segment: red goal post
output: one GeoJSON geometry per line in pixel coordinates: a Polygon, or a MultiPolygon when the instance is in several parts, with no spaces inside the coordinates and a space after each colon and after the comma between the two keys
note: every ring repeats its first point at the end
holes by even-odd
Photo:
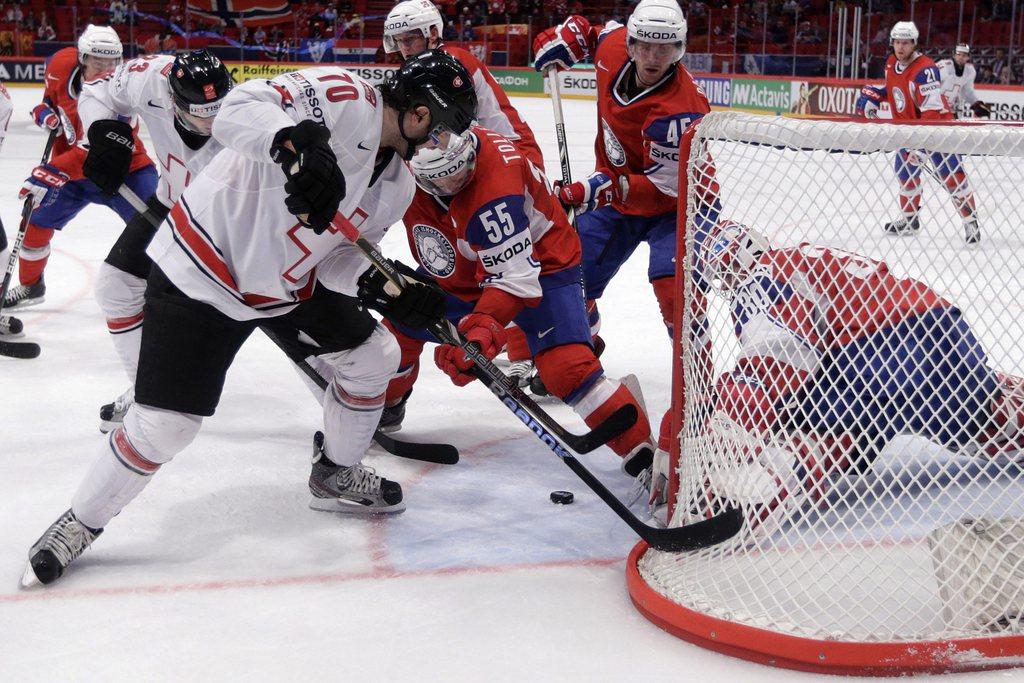
{"type": "MultiPolygon", "coordinates": [[[[670,526],[690,522],[739,503],[747,516],[742,532],[722,545],[690,553],[661,553],[638,544],[627,562],[628,586],[637,609],[662,628],[704,647],[758,662],[808,671],[879,675],[997,668],[1024,665],[1024,461],[1015,444],[992,447],[997,413],[1012,393],[1024,407],[1024,390],[1004,378],[1024,375],[1024,127],[959,123],[901,125],[843,120],[806,120],[715,111],[689,130],[681,144],[677,276],[682,292],[676,303],[673,378],[670,526]],[[715,385],[760,339],[754,335],[738,340],[729,297],[699,285],[694,256],[702,234],[719,219],[733,220],[768,237],[773,247],[815,256],[828,251],[904,280],[923,283],[958,313],[956,319],[908,352],[901,328],[880,323],[862,343],[883,364],[904,354],[932,384],[917,394],[905,388],[850,414],[869,436],[851,437],[856,446],[837,459],[823,449],[820,428],[779,427],[755,433],[722,412],[715,385]],[[882,228],[918,197],[921,231],[915,235],[891,236],[882,228]],[[976,218],[983,236],[979,245],[965,244],[965,222],[976,218]]],[[[788,359],[792,346],[764,343],[794,365],[812,358],[810,382],[840,359],[824,328],[803,340],[817,351],[788,359]]],[[[817,291],[813,274],[798,284],[824,327],[839,304],[817,291]]],[[[812,401],[810,391],[787,399],[788,407],[823,423],[839,404],[812,401]]],[[[878,374],[859,376],[860,355],[845,386],[881,381],[878,374]]]]}

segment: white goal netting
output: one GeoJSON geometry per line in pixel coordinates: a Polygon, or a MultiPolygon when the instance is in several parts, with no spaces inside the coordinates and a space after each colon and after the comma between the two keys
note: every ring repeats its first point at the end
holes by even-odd
{"type": "Polygon", "coordinates": [[[688,190],[679,197],[686,221],[679,245],[684,294],[676,406],[679,428],[671,524],[682,524],[739,504],[747,518],[741,533],[724,544],[693,553],[646,552],[638,561],[639,575],[654,591],[684,610],[777,634],[840,643],[932,643],[996,637],[1011,640],[1024,632],[1024,387],[1024,291],[1024,128],[988,125],[902,125],[790,119],[714,112],[705,118],[680,156],[688,190]],[[920,230],[891,235],[885,225],[903,218],[920,230]],[[772,246],[764,253],[742,235],[764,235],[772,246]]]}

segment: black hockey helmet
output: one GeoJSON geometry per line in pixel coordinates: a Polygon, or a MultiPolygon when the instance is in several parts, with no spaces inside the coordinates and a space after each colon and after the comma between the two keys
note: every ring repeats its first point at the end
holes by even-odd
{"type": "Polygon", "coordinates": [[[178,54],[173,63],[168,79],[177,116],[180,122],[192,132],[209,135],[208,125],[200,125],[195,119],[212,119],[218,112],[223,99],[233,87],[234,83],[230,73],[218,57],[205,50],[197,50],[178,54]]]}
{"type": "MultiPolygon", "coordinates": [[[[465,132],[476,118],[477,98],[472,79],[467,69],[457,60],[442,49],[431,49],[406,60],[400,68],[385,80],[380,87],[385,103],[403,113],[420,106],[426,106],[431,113],[432,134],[447,131],[457,134],[465,132]]],[[[424,143],[429,136],[416,140],[409,138],[405,133],[400,116],[399,123],[401,133],[410,146],[410,156],[414,147],[424,143]]]]}

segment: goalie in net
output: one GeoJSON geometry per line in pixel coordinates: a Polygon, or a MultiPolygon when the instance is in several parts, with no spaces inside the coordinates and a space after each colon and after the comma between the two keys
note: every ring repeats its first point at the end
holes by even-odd
{"type": "Polygon", "coordinates": [[[719,471],[709,471],[703,495],[720,503],[743,502],[750,527],[769,533],[798,510],[813,505],[828,496],[834,484],[868,470],[885,445],[898,434],[920,435],[951,451],[984,457],[1017,456],[1024,443],[1024,379],[997,373],[959,308],[922,281],[896,276],[884,262],[807,242],[795,247],[775,248],[756,229],[723,219],[697,236],[696,277],[712,290],[728,298],[740,351],[735,366],[707,387],[708,433],[731,442],[725,449],[741,461],[719,471]]]}

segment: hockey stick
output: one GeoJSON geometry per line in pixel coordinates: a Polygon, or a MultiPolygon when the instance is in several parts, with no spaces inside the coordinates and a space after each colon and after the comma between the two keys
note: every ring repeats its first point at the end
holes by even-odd
{"type": "MultiPolygon", "coordinates": [[[[384,450],[398,457],[415,460],[446,465],[455,464],[459,461],[459,452],[453,445],[439,443],[418,443],[399,440],[376,430],[373,438],[384,450]]],[[[154,228],[158,228],[161,222],[144,201],[127,185],[122,184],[118,191],[121,197],[130,203],[154,228]]],[[[310,364],[303,359],[299,361],[293,361],[300,370],[324,392],[327,388],[327,382],[310,364]]],[[[285,346],[278,336],[271,331],[261,327],[262,331],[284,352],[285,346]]]]}
{"type": "MultiPolygon", "coordinates": [[[[580,435],[569,432],[548,414],[512,380],[473,344],[466,344],[450,321],[445,320],[431,327],[430,331],[443,343],[461,347],[466,355],[474,364],[473,373],[507,405],[511,402],[517,404],[517,416],[530,428],[537,433],[546,430],[569,445],[572,450],[582,454],[592,451],[628,430],[636,421],[638,417],[635,406],[629,405],[621,407],[590,432],[580,435]]],[[[405,277],[346,219],[338,214],[332,224],[340,232],[358,247],[377,269],[381,271],[396,290],[400,290],[405,284],[405,277]]]]}
{"type": "MultiPolygon", "coordinates": [[[[647,525],[635,515],[560,443],[560,434],[569,434],[556,423],[498,369],[472,344],[465,343],[449,321],[435,325],[432,331],[442,341],[461,347],[474,362],[474,374],[501,399],[502,403],[521,420],[592,490],[640,537],[654,548],[666,551],[688,551],[710,546],[724,541],[738,533],[742,525],[743,519],[740,509],[730,508],[715,516],[692,524],[671,528],[661,528],[647,525]]],[[[405,285],[404,277],[371,243],[361,236],[357,228],[339,214],[331,224],[360,249],[377,269],[383,273],[391,285],[399,290],[405,285]]],[[[593,436],[606,427],[620,427],[610,438],[621,433],[635,422],[637,416],[635,406],[627,406],[617,411],[601,426],[589,434],[593,436]]]]}
{"type": "MultiPolygon", "coordinates": [[[[0,314],[3,307],[17,261],[27,230],[33,209],[33,199],[30,195],[24,201],[18,233],[12,246],[0,292],[0,314]]],[[[30,359],[40,356],[41,348],[37,343],[25,342],[0,341],[0,355],[24,359],[30,359]]],[[[58,129],[51,129],[45,145],[40,164],[45,164],[48,160],[58,134],[58,129]]]]}
{"type": "MultiPolygon", "coordinates": [[[[562,177],[562,183],[563,187],[572,183],[572,177],[562,105],[557,71],[554,67],[547,69],[547,75],[555,122],[556,141],[558,145],[562,177]]],[[[575,228],[576,222],[575,207],[570,207],[566,214],[575,228]]]]}

